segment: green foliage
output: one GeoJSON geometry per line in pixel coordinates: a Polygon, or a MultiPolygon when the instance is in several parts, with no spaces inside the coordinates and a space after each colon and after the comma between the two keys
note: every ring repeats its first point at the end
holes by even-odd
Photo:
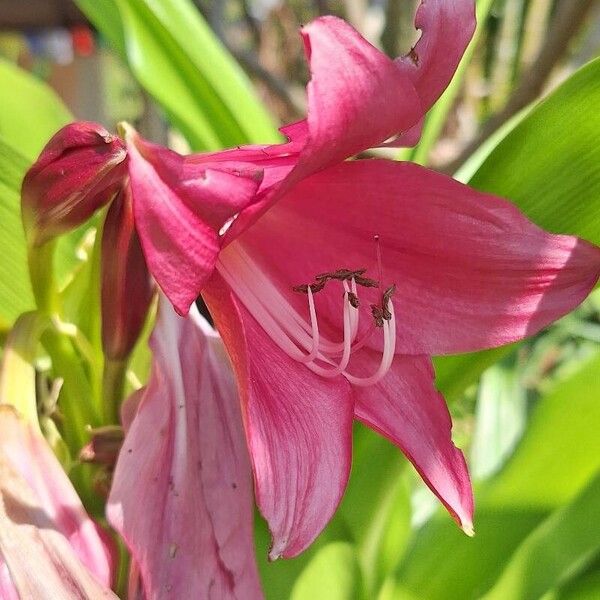
{"type": "Polygon", "coordinates": [[[84,0],[78,0],[78,4],[118,51],[122,53],[139,82],[163,107],[173,123],[187,138],[193,149],[216,149],[246,142],[266,142],[278,139],[272,122],[253,91],[245,74],[223,47],[189,0],[111,0],[101,3],[84,0]]]}
{"type": "Polygon", "coordinates": [[[3,258],[0,262],[0,327],[5,329],[12,324],[19,315],[34,308],[34,302],[28,275],[24,234],[20,216],[20,187],[22,178],[29,162],[16,150],[0,138],[0,254],[3,258]]]}
{"type": "Polygon", "coordinates": [[[9,145],[18,150],[18,153],[30,161],[34,160],[50,137],[62,126],[72,120],[70,113],[52,89],[36,78],[11,63],[0,59],[0,84],[3,90],[0,108],[0,137],[9,145]]]}

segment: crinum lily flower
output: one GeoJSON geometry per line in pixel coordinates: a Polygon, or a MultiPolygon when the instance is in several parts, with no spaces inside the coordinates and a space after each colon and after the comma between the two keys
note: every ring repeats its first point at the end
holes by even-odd
{"type": "MultiPolygon", "coordinates": [[[[409,54],[392,61],[345,23],[333,17],[320,18],[302,29],[310,72],[307,119],[281,129],[289,142],[271,146],[245,146],[221,152],[184,157],[143,140],[130,127],[123,127],[127,156],[110,147],[123,186],[129,186],[135,227],[147,268],[181,315],[202,292],[225,343],[236,373],[258,504],[273,533],[270,558],[294,556],[307,547],[331,517],[343,493],[351,467],[351,422],[356,418],[397,444],[465,531],[472,531],[473,496],[464,457],[451,441],[451,421],[443,399],[436,390],[430,356],[493,347],[529,336],[578,305],[593,287],[600,273],[600,250],[578,238],[548,234],[531,223],[508,201],[477,191],[417,165],[383,160],[344,160],[372,147],[416,143],[422,118],[450,81],[474,29],[474,0],[428,0],[420,5],[415,23],[423,35],[409,54]]],[[[102,171],[102,182],[114,180],[102,171]]]]}
{"type": "Polygon", "coordinates": [[[472,532],[473,498],[465,460],[451,440],[451,421],[443,399],[435,388],[430,355],[471,351],[508,343],[532,334],[578,305],[593,287],[600,272],[600,250],[577,238],[547,234],[530,222],[508,201],[477,191],[417,165],[380,160],[342,160],[370,146],[413,142],[422,116],[444,90],[473,31],[473,1],[430,0],[420,6],[416,21],[423,35],[409,56],[391,61],[338,18],[321,18],[302,29],[310,71],[308,119],[281,130],[290,140],[285,144],[182,157],[144,141],[130,129],[126,136],[136,225],[149,270],[181,314],[201,291],[230,354],[237,376],[259,507],[274,535],[270,558],[294,556],[307,547],[331,517],[342,496],[351,467],[351,420],[357,419],[397,444],[464,530],[472,532]],[[223,173],[238,176],[223,194],[223,173]]]}

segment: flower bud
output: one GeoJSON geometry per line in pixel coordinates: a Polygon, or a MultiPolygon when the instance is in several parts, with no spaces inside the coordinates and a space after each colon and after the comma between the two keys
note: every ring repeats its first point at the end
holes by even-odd
{"type": "Polygon", "coordinates": [[[115,198],[109,209],[104,226],[102,241],[101,293],[102,297],[102,339],[105,356],[116,361],[125,358],[131,351],[141,332],[152,297],[153,290],[151,281],[135,227],[130,186],[126,185],[115,198]]]}
{"type": "Polygon", "coordinates": [[[54,135],[25,176],[22,187],[22,214],[28,240],[35,245],[40,245],[54,237],[78,226],[91,217],[96,210],[107,203],[121,187],[126,170],[126,151],[122,140],[106,131],[102,126],[88,122],[78,122],[66,126],[54,135]]]}

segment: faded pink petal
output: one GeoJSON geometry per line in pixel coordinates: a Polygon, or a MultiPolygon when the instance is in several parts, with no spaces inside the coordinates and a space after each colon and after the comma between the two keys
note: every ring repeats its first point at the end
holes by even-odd
{"type": "Polygon", "coordinates": [[[273,538],[269,558],[296,556],[312,542],[332,516],[342,496],[349,475],[351,456],[351,428],[353,409],[349,386],[343,379],[326,380],[312,374],[303,365],[292,360],[278,349],[261,327],[235,298],[219,276],[215,275],[204,292],[204,296],[215,319],[234,366],[242,401],[246,431],[254,473],[256,499],[261,512],[269,524],[273,538]]]}
{"type": "Polygon", "coordinates": [[[143,141],[134,131],[127,133],[127,147],[129,155],[129,170],[136,226],[148,267],[157,282],[181,315],[186,313],[202,287],[213,271],[219,248],[218,233],[223,222],[251,200],[261,181],[254,173],[234,174],[213,169],[200,169],[193,165],[186,165],[182,157],[173,152],[143,141]],[[186,177],[189,169],[193,176],[186,177]]]}
{"type": "MultiPolygon", "coordinates": [[[[383,286],[397,285],[392,298],[397,314],[397,354],[435,354],[472,351],[504,344],[531,335],[577,306],[589,294],[600,274],[600,249],[576,237],[548,234],[529,221],[508,201],[474,190],[445,176],[410,163],[373,160],[343,163],[304,180],[221,254],[224,261],[240,246],[284,295],[288,304],[303,314],[307,314],[306,295],[293,292],[293,286],[311,282],[317,274],[343,268],[353,269],[368,268],[367,276],[382,281],[383,286]],[[379,236],[383,274],[377,273],[375,236],[379,236]]],[[[321,329],[329,333],[341,331],[341,292],[333,286],[314,295],[321,329]]],[[[375,301],[381,290],[359,289],[365,307],[375,301]]],[[[368,315],[360,321],[364,331],[372,321],[368,315]]],[[[374,335],[368,345],[379,347],[380,336],[374,335]]]]}
{"type": "Polygon", "coordinates": [[[407,56],[398,58],[396,62],[399,69],[411,79],[420,97],[423,115],[429,110],[449,84],[475,30],[475,0],[422,0],[415,17],[415,27],[422,32],[419,40],[413,49],[407,56]]]}
{"type": "Polygon", "coordinates": [[[185,320],[175,315],[166,301],[161,298],[158,321],[151,342],[155,354],[150,382],[143,395],[119,456],[107,509],[108,520],[123,536],[139,568],[146,596],[150,598],[262,598],[254,556],[253,539],[252,491],[249,465],[234,383],[219,338],[196,312],[185,320]]]}
{"type": "Polygon", "coordinates": [[[122,141],[95,123],[79,122],[65,126],[55,134],[42,151],[38,159],[27,172],[22,185],[22,211],[25,228],[31,240],[36,244],[40,244],[83,223],[90,218],[97,209],[109,202],[119,188],[125,172],[126,153],[122,141]]]}
{"type": "MultiPolygon", "coordinates": [[[[472,533],[473,496],[466,463],[462,453],[452,444],[451,433],[452,424],[449,413],[443,398],[434,388],[434,372],[429,358],[422,356],[397,356],[388,374],[377,385],[362,388],[353,387],[356,403],[355,414],[358,419],[396,444],[413,464],[425,482],[454,516],[461,527],[468,533],[472,533]]],[[[373,351],[366,351],[360,360],[360,364],[353,363],[357,371],[371,372],[378,359],[373,351]]]]}
{"type": "MultiPolygon", "coordinates": [[[[8,568],[10,578],[20,598],[74,598],[117,598],[110,590],[113,570],[113,561],[109,539],[87,515],[68,478],[41,434],[22,421],[13,408],[6,405],[0,407],[0,551],[8,568]]],[[[2,587],[8,588],[7,574],[3,566],[2,587]]]]}

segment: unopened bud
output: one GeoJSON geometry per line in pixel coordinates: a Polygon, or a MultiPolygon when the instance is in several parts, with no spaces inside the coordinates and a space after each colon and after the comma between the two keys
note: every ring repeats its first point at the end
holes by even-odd
{"type": "Polygon", "coordinates": [[[30,244],[39,245],[60,234],[75,228],[90,218],[97,209],[109,202],[121,186],[126,170],[126,152],[123,142],[99,125],[88,122],[78,122],[66,126],[54,135],[25,176],[22,187],[22,211],[25,228],[30,244]]]}
{"type": "Polygon", "coordinates": [[[109,209],[104,226],[102,241],[102,273],[101,277],[102,313],[102,340],[105,354],[109,359],[117,360],[125,358],[132,350],[141,332],[152,298],[153,290],[151,281],[135,227],[130,187],[127,184],[114,200],[109,209]]]}

